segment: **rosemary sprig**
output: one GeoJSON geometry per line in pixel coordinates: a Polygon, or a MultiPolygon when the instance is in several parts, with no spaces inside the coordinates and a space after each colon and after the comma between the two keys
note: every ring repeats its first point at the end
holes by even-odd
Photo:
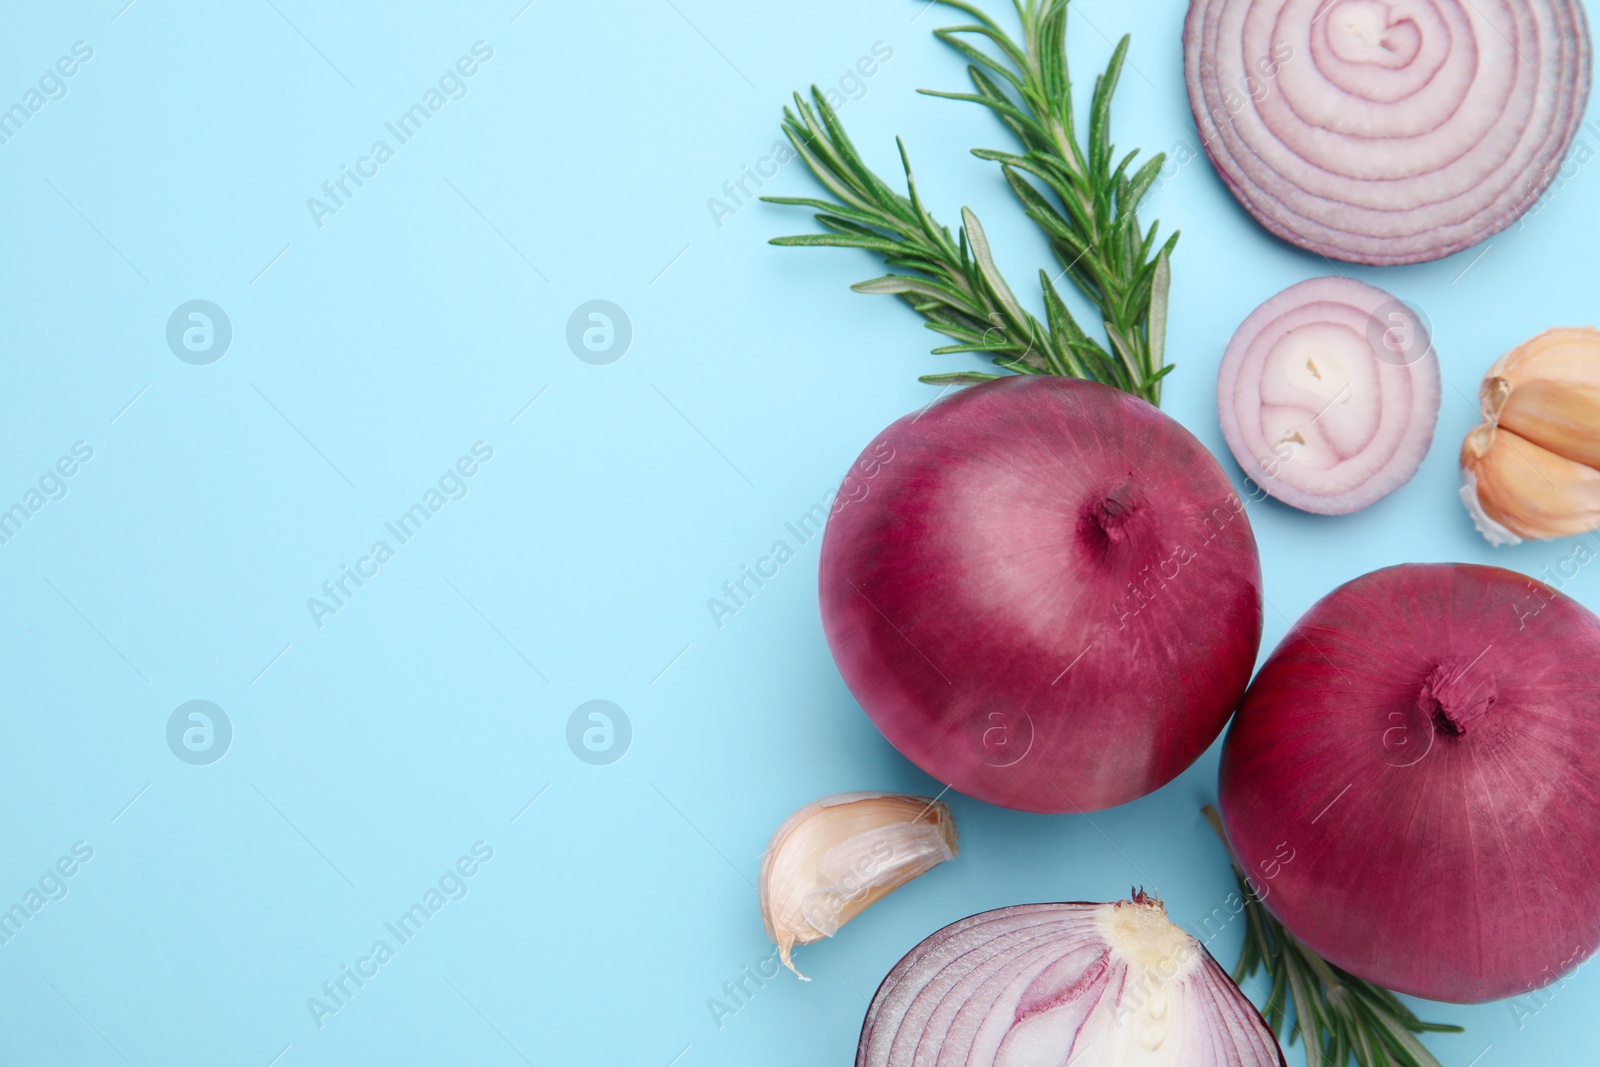
{"type": "MultiPolygon", "coordinates": [[[[1243,948],[1231,977],[1239,984],[1263,969],[1271,985],[1262,1013],[1274,1031],[1292,1043],[1303,1037],[1308,1067],[1345,1067],[1352,1055],[1361,1067],[1440,1067],[1439,1062],[1414,1035],[1427,1032],[1462,1032],[1459,1026],[1422,1022],[1394,993],[1351,975],[1325,961],[1296,938],[1269,913],[1230,853],[1247,924],[1243,948]],[[1290,1028],[1287,1009],[1293,1001],[1294,1021],[1290,1028]],[[1314,1034],[1307,1034],[1308,1021],[1313,1024],[1314,1034]]],[[[1227,847],[1219,813],[1208,804],[1201,811],[1227,847]]]]}
{"type": "MultiPolygon", "coordinates": [[[[1022,308],[994,263],[984,231],[976,216],[965,207],[958,240],[929,214],[921,201],[903,144],[897,138],[909,196],[894,192],[863,162],[820,90],[813,86],[814,109],[797,92],[794,111],[785,108],[784,131],[795,150],[838,201],[783,197],[762,198],[770,202],[816,209],[818,221],[832,233],[778,237],[770,243],[785,246],[855,247],[879,253],[888,265],[905,273],[893,273],[851,286],[857,292],[899,295],[927,320],[925,325],[957,342],[934,349],[935,354],[981,351],[1006,371],[1097,377],[1082,362],[1094,356],[1087,343],[1074,351],[1073,340],[1083,337],[1063,308],[1044,325],[1022,308]]],[[[975,382],[1000,377],[989,373],[963,372],[922,376],[922,380],[937,384],[975,382]]],[[[1047,311],[1061,304],[1041,272],[1047,287],[1047,311]]]]}
{"type": "Polygon", "coordinates": [[[1089,108],[1087,151],[1077,138],[1065,42],[1069,0],[1012,0],[1024,31],[1021,45],[980,9],[964,0],[937,0],[972,17],[975,23],[938,29],[936,35],[967,58],[975,94],[920,90],[927,95],[976,103],[991,109],[1021,142],[1022,154],[977,148],[973,155],[1000,163],[1007,182],[1031,219],[1044,231],[1060,264],[1087,298],[1100,309],[1110,346],[1136,385],[1135,392],[1159,403],[1159,381],[1171,368],[1163,363],[1170,255],[1179,237],[1176,232],[1156,249],[1157,224],[1142,232],[1136,208],[1161,172],[1166,157],[1159,153],[1131,172],[1137,149],[1118,159],[1110,137],[1110,106],[1131,42],[1126,34],[1116,46],[1105,73],[1097,77],[1089,108]],[[999,52],[984,52],[966,37],[986,38],[999,52]]]}
{"type": "MultiPolygon", "coordinates": [[[[1039,271],[1046,319],[1040,321],[1023,308],[995,265],[984,230],[975,214],[965,207],[957,236],[933,219],[920,198],[903,143],[897,140],[908,193],[894,191],[865,164],[820,91],[812,87],[812,104],[796,93],[794,110],[785,109],[784,131],[794,149],[834,199],[767,197],[768,202],[811,208],[828,233],[775,238],[776,245],[854,247],[878,253],[895,273],[852,286],[857,292],[897,294],[925,318],[927,327],[956,342],[933,349],[935,354],[975,352],[989,356],[1001,371],[1075,376],[1103,382],[1158,403],[1161,377],[1171,368],[1162,365],[1170,254],[1176,235],[1152,256],[1156,227],[1141,235],[1134,210],[1162,164],[1160,156],[1129,177],[1130,156],[1112,169],[1108,131],[1110,98],[1127,49],[1125,40],[1096,86],[1087,154],[1074,134],[1064,48],[1065,0],[1017,0],[1026,44],[1019,47],[977,9],[958,3],[983,24],[936,32],[1016,88],[1018,100],[1009,99],[989,75],[973,66],[974,81],[989,96],[956,96],[987,103],[1025,140],[1026,156],[977,150],[980,156],[998,160],[1027,212],[1048,234],[1064,271],[1101,310],[1110,349],[1084,332],[1068,310],[1048,273],[1039,271]],[[952,35],[981,32],[1001,48],[1012,70],[952,35]],[[1034,174],[1059,198],[1059,210],[1020,173],[1034,174]]],[[[926,375],[921,380],[938,384],[987,380],[1000,375],[977,372],[926,375]]]]}

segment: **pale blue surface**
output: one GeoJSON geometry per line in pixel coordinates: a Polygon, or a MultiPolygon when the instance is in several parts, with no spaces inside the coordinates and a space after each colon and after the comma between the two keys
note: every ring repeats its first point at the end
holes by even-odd
{"type": "MultiPolygon", "coordinates": [[[[0,152],[5,300],[0,499],[9,506],[79,440],[94,456],[0,553],[6,722],[0,756],[0,904],[10,904],[80,840],[94,855],[0,952],[0,1065],[436,1063],[810,1067],[849,1062],[867,995],[900,954],[942,923],[1021,900],[1116,898],[1136,883],[1160,890],[1178,921],[1196,923],[1232,889],[1224,858],[1195,809],[1214,794],[1215,751],[1158,795],[1090,818],[1022,816],[955,797],[963,854],[799,957],[815,982],[772,981],[718,1028],[706,1002],[768,955],[751,884],[767,834],[802,802],[850,788],[939,790],[882,742],[843,688],[819,631],[814,540],[720,630],[705,603],[824,495],[877,430],[935,395],[915,374],[945,368],[909,311],[845,289],[877,268],[864,254],[771,250],[767,237],[811,228],[804,214],[753,204],[715,225],[706,200],[769,152],[788,90],[838,78],[881,41],[894,51],[843,114],[869,159],[887,170],[903,133],[935,212],[978,209],[1018,290],[1047,255],[993,170],[966,149],[1006,142],[990,117],[913,91],[962,86],[962,65],[929,34],[949,17],[905,0],[748,4],[695,0],[380,5],[251,0],[233,4],[101,1],[10,8],[0,40],[0,100],[10,103],[80,39],[94,55],[0,152]],[[494,57],[319,230],[305,204],[480,39],[494,57]],[[479,440],[494,458],[320,630],[305,606],[479,440]],[[306,1005],[415,901],[480,840],[494,851],[452,900],[319,1030],[306,1005]],[[590,366],[566,347],[568,314],[592,298],[625,307],[635,338],[620,363],[590,366]],[[163,335],[174,307],[211,299],[232,318],[232,348],[209,367],[175,359],[163,335]],[[567,717],[592,698],[624,707],[635,735],[621,762],[591,767],[568,751],[567,717]],[[222,761],[193,767],[168,751],[167,718],[190,699],[225,708],[235,735],[222,761]]],[[[1413,483],[1365,513],[1336,521],[1252,505],[1270,599],[1265,650],[1318,595],[1365,570],[1404,560],[1485,560],[1537,574],[1569,551],[1559,542],[1491,552],[1455,501],[1456,454],[1481,371],[1504,349],[1549,325],[1594,322],[1600,177],[1576,171],[1527,226],[1440,264],[1354,273],[1419,304],[1432,319],[1447,381],[1436,443],[1413,483]]],[[[1174,267],[1167,408],[1217,451],[1213,375],[1226,338],[1261,299],[1328,266],[1259,231],[1199,157],[1170,171],[1145,213],[1185,232],[1174,267]]],[[[1108,35],[1136,34],[1114,124],[1120,145],[1195,152],[1179,65],[1182,0],[1082,0],[1069,36],[1081,83],[1109,56],[1108,35]]],[[[1542,1064],[1590,1055],[1598,982],[1587,967],[1521,1028],[1507,1004],[1426,1010],[1470,1032],[1431,1040],[1446,1065],[1542,1064]]],[[[768,190],[813,196],[810,178],[790,164],[768,190]]],[[[1567,588],[1600,608],[1598,579],[1585,570],[1567,588]]],[[[1231,929],[1213,944],[1230,963],[1239,941],[1231,929]]]]}

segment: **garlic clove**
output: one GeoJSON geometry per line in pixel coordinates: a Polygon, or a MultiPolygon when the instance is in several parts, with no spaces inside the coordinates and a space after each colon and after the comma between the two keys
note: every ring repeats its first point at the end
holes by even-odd
{"type": "Polygon", "coordinates": [[[935,799],[899,794],[859,792],[826,797],[795,811],[775,832],[762,859],[758,892],[766,932],[779,947],[781,961],[804,980],[791,961],[791,948],[827,937],[886,894],[957,854],[955,823],[949,807],[935,799]]]}
{"type": "MultiPolygon", "coordinates": [[[[1497,379],[1503,380],[1505,391],[1513,391],[1532,381],[1551,381],[1571,385],[1600,387],[1600,332],[1592,327],[1576,328],[1552,328],[1525,342],[1503,356],[1492,365],[1485,378],[1485,386],[1497,379]]],[[[1486,406],[1484,414],[1491,422],[1497,413],[1486,406]]]]}
{"type": "Polygon", "coordinates": [[[1463,443],[1461,496],[1479,531],[1494,545],[1517,543],[1521,538],[1546,539],[1573,535],[1600,528],[1600,332],[1592,328],[1556,328],[1545,331],[1502,356],[1487,372],[1480,389],[1480,404],[1486,421],[1469,432],[1463,443]]]}
{"type": "MultiPolygon", "coordinates": [[[[1471,477],[1476,500],[1484,516],[1519,538],[1546,539],[1567,536],[1600,528],[1600,471],[1551,451],[1503,427],[1497,428],[1484,424],[1470,431],[1463,445],[1461,461],[1464,478],[1471,477]]],[[[1493,543],[1497,539],[1479,523],[1479,528],[1493,543]]]]}
{"type": "Polygon", "coordinates": [[[1510,389],[1500,409],[1498,425],[1564,458],[1600,469],[1600,385],[1574,384],[1553,380],[1539,379],[1525,382],[1510,389]]]}
{"type": "Polygon", "coordinates": [[[1476,529],[1493,547],[1521,544],[1522,538],[1489,515],[1485,510],[1478,494],[1476,471],[1464,466],[1462,472],[1462,483],[1457,493],[1466,507],[1476,529]]]}

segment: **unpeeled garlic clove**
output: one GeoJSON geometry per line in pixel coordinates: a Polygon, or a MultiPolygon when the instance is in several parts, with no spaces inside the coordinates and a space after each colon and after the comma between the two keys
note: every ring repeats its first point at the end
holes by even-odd
{"type": "Polygon", "coordinates": [[[813,802],[793,813],[775,832],[762,859],[759,878],[759,897],[766,932],[778,946],[782,962],[803,979],[791,960],[792,947],[833,936],[841,926],[888,893],[957,854],[955,823],[949,807],[936,799],[898,794],[858,792],[835,795],[813,802]]]}
{"type": "Polygon", "coordinates": [[[1462,446],[1462,497],[1480,532],[1494,545],[1567,536],[1600,528],[1600,332],[1590,328],[1559,328],[1546,331],[1503,356],[1488,371],[1479,394],[1485,422],[1469,432],[1462,446]]]}
{"type": "Polygon", "coordinates": [[[1469,432],[1463,447],[1463,497],[1479,529],[1492,544],[1514,544],[1523,539],[1542,539],[1573,535],[1600,528],[1600,471],[1548,450],[1502,426],[1498,428],[1484,424],[1469,432]]]}
{"type": "Polygon", "coordinates": [[[1498,425],[1558,455],[1591,468],[1600,468],[1600,386],[1571,384],[1550,380],[1528,381],[1510,390],[1501,408],[1498,425]]]}

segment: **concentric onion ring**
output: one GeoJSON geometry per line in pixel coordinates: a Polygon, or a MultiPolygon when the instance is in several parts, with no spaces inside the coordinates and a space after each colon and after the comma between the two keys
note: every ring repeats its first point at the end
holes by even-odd
{"type": "Polygon", "coordinates": [[[1266,1022],[1200,943],[1169,921],[1161,903],[1139,892],[1130,900],[1111,903],[1059,903],[1020,905],[974,915],[941,929],[912,949],[889,973],[866,1012],[855,1067],[904,1067],[957,1064],[967,1067],[1024,1067],[1041,1064],[1098,1067],[1131,1064],[1160,1067],[1283,1067],[1284,1058],[1266,1022]]]}
{"type": "Polygon", "coordinates": [[[1320,514],[1344,514],[1362,509],[1404,485],[1414,474],[1430,445],[1440,404],[1440,371],[1427,328],[1412,310],[1385,291],[1349,278],[1325,277],[1298,283],[1262,304],[1238,328],[1223,357],[1218,382],[1218,410],[1224,437],[1246,476],[1267,493],[1292,506],[1320,514]]]}
{"type": "Polygon", "coordinates": [[[1378,266],[1435,260],[1481,241],[1512,223],[1535,202],[1556,174],[1578,128],[1590,90],[1591,42],[1582,0],[1192,0],[1185,29],[1185,62],[1190,101],[1206,149],[1230,190],[1262,225],[1285,240],[1328,257],[1378,266]]]}

